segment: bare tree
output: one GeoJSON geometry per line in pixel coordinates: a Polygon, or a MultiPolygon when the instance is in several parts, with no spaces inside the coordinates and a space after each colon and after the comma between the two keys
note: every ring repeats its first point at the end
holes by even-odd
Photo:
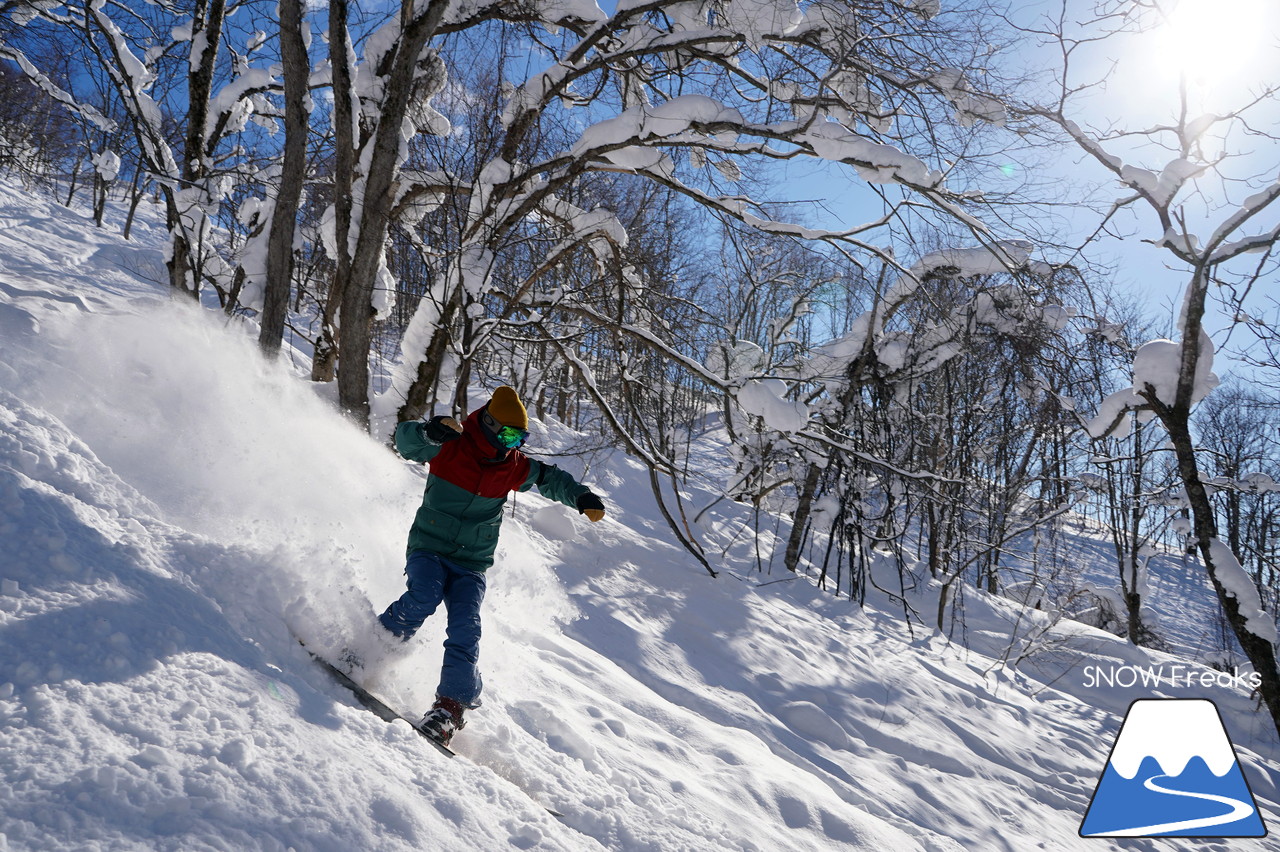
{"type": "MultiPolygon", "coordinates": [[[[229,189],[226,139],[243,127],[255,110],[254,100],[273,85],[268,69],[250,67],[247,57],[263,43],[253,38],[238,48],[229,74],[224,67],[224,29],[228,10],[226,0],[199,0],[186,12],[158,5],[135,10],[114,8],[93,1],[58,7],[32,4],[23,18],[24,38],[47,35],[63,43],[77,45],[109,81],[131,136],[141,169],[148,173],[162,194],[171,245],[166,263],[173,290],[197,299],[204,281],[223,277],[229,268],[216,233],[217,208],[229,189]]],[[[15,61],[29,78],[81,120],[110,133],[118,124],[89,102],[58,84],[24,52],[22,38],[0,44],[0,55],[15,61]]],[[[269,104],[258,104],[258,108],[270,113],[269,104]]]]}
{"type": "Polygon", "coordinates": [[[1099,438],[1123,423],[1126,408],[1152,411],[1168,434],[1190,511],[1193,541],[1237,641],[1261,678],[1260,695],[1280,731],[1280,675],[1276,663],[1277,628],[1232,548],[1223,541],[1192,427],[1192,411],[1213,388],[1215,347],[1210,337],[1211,293],[1223,294],[1227,320],[1248,312],[1246,303],[1261,281],[1275,270],[1275,249],[1280,237],[1280,183],[1273,178],[1280,166],[1280,140],[1258,129],[1273,126],[1279,88],[1262,83],[1229,108],[1198,113],[1185,77],[1170,104],[1170,120],[1135,131],[1116,124],[1095,129],[1086,122],[1078,102],[1093,86],[1076,81],[1073,61],[1099,38],[1119,40],[1161,25],[1166,11],[1164,4],[1122,0],[1108,4],[1099,18],[1076,25],[1067,13],[1045,23],[1040,33],[1053,41],[1062,60],[1052,102],[1026,105],[1026,111],[1049,120],[1123,188],[1125,194],[1111,205],[1105,220],[1128,208],[1144,212],[1150,222],[1149,241],[1166,251],[1169,263],[1185,271],[1186,281],[1176,340],[1154,340],[1138,348],[1133,358],[1133,386],[1107,397],[1089,431],[1099,438]],[[1217,152],[1206,141],[1212,137],[1231,140],[1247,134],[1257,152],[1246,170],[1238,171],[1230,147],[1217,152]],[[1205,197],[1218,199],[1218,205],[1202,204],[1205,197]]]}
{"type": "Polygon", "coordinates": [[[48,180],[63,172],[76,157],[75,139],[78,134],[70,118],[55,100],[42,91],[23,75],[4,65],[0,65],[0,169],[21,174],[28,181],[48,180]]]}
{"type": "MultiPolygon", "coordinates": [[[[1149,576],[1150,561],[1174,524],[1174,511],[1183,511],[1174,495],[1173,471],[1163,445],[1167,437],[1152,412],[1130,412],[1111,435],[1097,440],[1087,456],[1086,466],[1075,476],[1087,495],[1082,511],[1095,510],[1114,547],[1117,587],[1090,585],[1089,590],[1098,601],[1098,626],[1126,635],[1133,644],[1159,647],[1160,641],[1143,611],[1151,608],[1149,576]]],[[[1131,383],[1130,370],[1137,341],[1151,337],[1150,325],[1142,317],[1137,301],[1112,292],[1109,286],[1092,280],[1087,287],[1091,305],[1082,335],[1074,347],[1071,361],[1079,367],[1069,389],[1073,399],[1100,399],[1131,383]]]]}
{"type": "MultiPolygon", "coordinates": [[[[759,230],[829,243],[866,258],[885,254],[871,236],[887,229],[895,214],[846,230],[809,229],[774,219],[766,206],[718,186],[770,161],[803,158],[839,163],[863,179],[870,194],[881,193],[900,216],[909,216],[919,203],[973,225],[964,209],[970,197],[949,186],[942,153],[980,122],[1004,120],[998,101],[976,91],[956,68],[985,59],[971,43],[921,8],[874,3],[854,9],[821,5],[802,13],[793,3],[781,2],[712,16],[708,7],[673,2],[621,7],[612,14],[533,7],[514,17],[523,22],[537,21],[560,34],[543,42],[553,61],[520,85],[508,84],[495,126],[497,148],[473,175],[438,170],[409,194],[457,197],[463,214],[432,297],[422,301],[424,315],[410,326],[404,364],[393,378],[392,399],[402,417],[416,414],[446,361],[441,349],[456,345],[438,334],[492,291],[502,256],[532,222],[554,237],[551,256],[508,289],[518,306],[554,267],[577,253],[597,257],[602,279],[616,269],[610,288],[623,292],[637,288],[626,253],[627,231],[607,207],[588,209],[571,202],[575,186],[591,173],[611,172],[660,183],[712,214],[759,230]],[[543,150],[535,143],[572,124],[564,110],[589,103],[587,127],[577,129],[563,146],[543,150]]],[[[508,9],[487,7],[462,21],[447,15],[438,32],[452,39],[484,25],[483,17],[511,15],[508,9]]],[[[503,327],[501,323],[478,323],[470,352],[503,327]]],[[[360,401],[351,396],[343,405],[359,408],[360,401]]],[[[963,184],[959,165],[950,174],[963,184]]]]}

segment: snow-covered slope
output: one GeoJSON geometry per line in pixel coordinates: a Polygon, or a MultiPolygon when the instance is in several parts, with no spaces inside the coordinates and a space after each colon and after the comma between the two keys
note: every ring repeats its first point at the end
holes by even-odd
{"type": "MultiPolygon", "coordinates": [[[[264,365],[241,325],[170,299],[158,282],[160,235],[144,230],[131,243],[92,227],[84,215],[0,184],[0,815],[0,849],[595,850],[1098,850],[1118,841],[1080,839],[1076,834],[1128,702],[1141,696],[1212,697],[1220,707],[1266,821],[1280,819],[1280,747],[1239,686],[1097,687],[1085,669],[1177,664],[1081,626],[1057,626],[1017,672],[996,665],[1014,622],[1036,625],[1046,616],[976,595],[966,603],[972,651],[903,623],[888,603],[860,609],[798,580],[761,586],[748,561],[728,561],[714,581],[667,539],[642,468],[622,455],[572,456],[576,436],[556,424],[537,424],[533,452],[566,451],[557,462],[595,484],[616,511],[597,526],[530,493],[515,499],[491,577],[483,649],[487,700],[455,743],[462,758],[446,762],[408,727],[376,719],[312,664],[291,634],[331,649],[358,634],[401,588],[404,539],[424,474],[349,425],[285,365],[264,365]]],[[[381,689],[407,710],[422,710],[436,681],[440,633],[434,624],[381,677],[381,689]]],[[[1205,849],[1201,841],[1173,840],[1159,848],[1205,849]]],[[[1241,842],[1247,848],[1280,848],[1267,839],[1241,842]]]]}

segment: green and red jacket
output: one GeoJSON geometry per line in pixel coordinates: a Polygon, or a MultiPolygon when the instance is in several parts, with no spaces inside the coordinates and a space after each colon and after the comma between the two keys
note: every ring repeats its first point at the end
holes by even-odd
{"type": "Polygon", "coordinates": [[[425,435],[422,421],[400,422],[395,433],[396,450],[407,460],[431,463],[422,504],[417,512],[408,539],[408,551],[427,550],[471,570],[484,571],[493,564],[506,497],[512,491],[526,491],[536,485],[542,495],[576,509],[576,498],[590,490],[557,466],[530,458],[517,450],[498,451],[482,436],[478,408],[465,420],[460,438],[437,444],[425,435]]]}

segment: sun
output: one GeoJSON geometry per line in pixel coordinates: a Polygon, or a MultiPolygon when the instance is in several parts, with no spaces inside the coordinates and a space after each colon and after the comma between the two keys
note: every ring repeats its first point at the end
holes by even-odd
{"type": "Polygon", "coordinates": [[[1165,20],[1152,32],[1155,60],[1165,75],[1182,79],[1189,88],[1208,94],[1223,88],[1246,89],[1254,82],[1274,73],[1277,55],[1275,0],[1168,0],[1165,20]]]}

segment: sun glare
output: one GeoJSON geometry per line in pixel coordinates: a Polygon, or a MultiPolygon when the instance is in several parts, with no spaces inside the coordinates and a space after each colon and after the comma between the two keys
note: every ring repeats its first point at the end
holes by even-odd
{"type": "Polygon", "coordinates": [[[1167,75],[1184,78],[1188,86],[1208,92],[1227,86],[1234,88],[1248,88],[1250,83],[1274,72],[1274,56],[1264,56],[1264,47],[1276,52],[1274,4],[1275,0],[1177,0],[1164,23],[1153,34],[1157,61],[1167,75]]]}

